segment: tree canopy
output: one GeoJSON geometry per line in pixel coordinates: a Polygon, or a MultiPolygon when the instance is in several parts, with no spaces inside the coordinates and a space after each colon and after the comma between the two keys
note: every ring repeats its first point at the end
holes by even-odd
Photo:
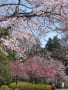
{"type": "Polygon", "coordinates": [[[6,0],[8,1],[2,0],[0,0],[0,18],[1,24],[0,26],[8,27],[12,27],[12,29],[17,30],[18,30],[20,25],[23,25],[22,29],[26,29],[25,30],[29,29],[32,33],[34,36],[36,32],[37,33],[39,38],[42,34],[43,37],[45,33],[46,34],[49,31],[54,30],[58,32],[58,31],[62,31],[67,32],[68,27],[67,23],[68,25],[68,1],[66,0],[15,0],[17,1],[13,0],[12,1],[10,0],[6,0]],[[3,20],[6,23],[8,24],[6,26],[2,25],[3,20]]]}
{"type": "MultiPolygon", "coordinates": [[[[16,37],[12,39],[14,39],[17,38],[15,39],[22,43],[26,43],[22,45],[24,46],[19,45],[17,45],[22,47],[22,48],[26,46],[26,48],[30,48],[33,44],[41,42],[43,38],[44,40],[47,38],[45,38],[48,32],[49,33],[50,31],[54,31],[61,34],[61,37],[63,32],[63,35],[64,41],[68,42],[67,35],[68,37],[68,24],[67,26],[68,22],[68,1],[66,0],[15,0],[17,1],[13,0],[9,0],[5,1],[6,0],[0,0],[0,27],[8,29],[12,31],[12,37],[16,37]],[[24,38],[24,42],[21,41],[21,39],[23,40],[24,38]]],[[[15,40],[14,42],[16,43],[15,40]]],[[[19,49],[18,51],[20,51],[19,49]]],[[[11,41],[12,43],[12,40],[11,41]]]]}

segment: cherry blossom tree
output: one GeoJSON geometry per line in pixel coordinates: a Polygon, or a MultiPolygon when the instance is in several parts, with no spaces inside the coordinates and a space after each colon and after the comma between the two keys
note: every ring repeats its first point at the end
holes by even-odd
{"type": "Polygon", "coordinates": [[[67,0],[15,0],[17,1],[13,0],[12,1],[10,0],[6,0],[8,1],[1,0],[0,3],[0,19],[1,23],[2,21],[6,22],[6,20],[8,24],[7,25],[11,27],[18,28],[18,26],[23,25],[22,29],[23,27],[25,30],[29,28],[29,29],[34,35],[34,32],[38,32],[39,37],[41,35],[43,35],[44,36],[46,32],[53,30],[59,31],[57,30],[63,31],[67,31],[68,27],[68,2],[67,0]]]}
{"type": "Polygon", "coordinates": [[[33,60],[32,58],[31,58],[27,60],[24,64],[18,61],[16,61],[12,62],[12,66],[13,78],[15,76],[16,77],[17,76],[21,78],[22,79],[28,80],[32,82],[37,79],[44,78],[50,78],[55,79],[56,75],[57,75],[57,71],[56,67],[52,66],[46,66],[33,60]]]}
{"type": "MultiPolygon", "coordinates": [[[[67,39],[68,33],[68,24],[67,26],[68,22],[68,1],[66,0],[15,0],[17,1],[13,0],[9,0],[5,1],[6,0],[0,0],[0,27],[2,28],[6,28],[10,30],[11,30],[14,35],[15,37],[16,35],[16,41],[21,41],[21,39],[25,39],[22,41],[25,41],[20,43],[27,43],[23,45],[25,46],[23,47],[20,44],[19,46],[23,48],[24,48],[26,45],[26,48],[30,48],[33,44],[35,44],[39,42],[40,39],[40,42],[42,38],[45,39],[44,37],[46,36],[48,32],[53,31],[65,33],[67,33],[63,35],[67,37],[63,37],[67,39]]],[[[21,50],[20,50],[19,50],[16,52],[21,51],[21,50]]],[[[14,39],[13,37],[12,39],[14,39]]],[[[18,48],[17,46],[16,48],[18,48]]],[[[22,52],[23,50],[22,48],[22,52]]]]}

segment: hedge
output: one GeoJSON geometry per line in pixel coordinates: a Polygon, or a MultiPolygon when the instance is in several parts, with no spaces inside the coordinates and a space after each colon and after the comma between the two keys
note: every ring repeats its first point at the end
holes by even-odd
{"type": "Polygon", "coordinates": [[[0,89],[1,90],[10,90],[10,88],[6,85],[2,85],[0,89]]]}
{"type": "Polygon", "coordinates": [[[35,84],[23,82],[22,84],[22,82],[18,82],[16,86],[16,83],[14,83],[16,82],[12,83],[8,86],[11,88],[13,89],[11,90],[15,89],[13,90],[18,90],[16,89],[21,90],[51,90],[51,86],[50,85],[42,84],[35,84]]]}
{"type": "Polygon", "coordinates": [[[10,83],[9,85],[2,85],[0,88],[0,90],[51,90],[51,86],[50,85],[42,84],[34,84],[26,82],[18,82],[16,86],[16,82],[12,82],[14,83],[10,83]]]}

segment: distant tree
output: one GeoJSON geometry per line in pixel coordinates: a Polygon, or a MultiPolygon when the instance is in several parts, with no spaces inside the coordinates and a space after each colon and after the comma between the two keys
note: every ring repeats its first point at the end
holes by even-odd
{"type": "Polygon", "coordinates": [[[56,35],[53,39],[49,38],[49,41],[48,39],[47,43],[45,47],[47,51],[52,52],[52,57],[57,57],[58,58],[63,57],[64,52],[63,54],[63,48],[61,44],[60,40],[56,35]]]}
{"type": "Polygon", "coordinates": [[[11,69],[9,61],[6,55],[0,50],[0,84],[5,84],[11,81],[11,69]]]}
{"type": "Polygon", "coordinates": [[[61,44],[60,40],[56,35],[53,39],[53,55],[52,56],[57,58],[62,59],[64,55],[64,50],[62,45],[61,44]]]}
{"type": "Polygon", "coordinates": [[[60,39],[56,36],[55,36],[52,41],[53,42],[52,45],[53,43],[53,48],[56,49],[61,49],[62,47],[60,41],[60,39]]]}
{"type": "Polygon", "coordinates": [[[47,43],[45,47],[47,51],[52,51],[53,49],[53,42],[51,38],[49,38],[49,41],[48,39],[47,43]]]}

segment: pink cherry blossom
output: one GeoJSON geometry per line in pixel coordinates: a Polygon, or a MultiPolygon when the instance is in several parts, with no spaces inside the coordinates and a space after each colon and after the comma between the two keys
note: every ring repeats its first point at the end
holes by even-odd
{"type": "Polygon", "coordinates": [[[47,77],[51,78],[55,78],[56,76],[56,70],[57,72],[56,68],[51,66],[51,67],[41,64],[33,60],[32,59],[32,58],[29,59],[24,63],[19,62],[21,61],[16,61],[12,62],[12,68],[13,76],[19,75],[18,76],[24,79],[30,79],[30,77],[35,78],[47,78],[45,77],[49,78],[47,77]]]}

